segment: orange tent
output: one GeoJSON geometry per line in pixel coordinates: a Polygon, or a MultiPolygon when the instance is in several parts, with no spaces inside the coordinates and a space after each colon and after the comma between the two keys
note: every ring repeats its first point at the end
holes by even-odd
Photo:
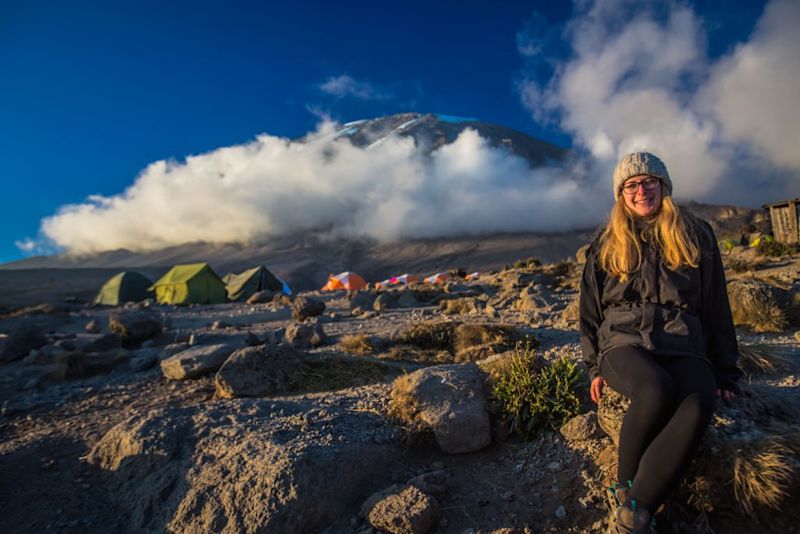
{"type": "Polygon", "coordinates": [[[478,280],[480,277],[480,273],[478,272],[475,272],[468,274],[465,276],[465,280],[469,281],[474,280],[478,280]]]}
{"type": "Polygon", "coordinates": [[[428,277],[423,280],[427,283],[434,284],[440,284],[447,283],[451,278],[449,274],[445,272],[441,272],[435,274],[428,277]]]}
{"type": "Polygon", "coordinates": [[[323,291],[333,291],[340,290],[353,291],[366,288],[367,285],[364,279],[358,274],[350,272],[344,272],[336,275],[330,275],[328,281],[321,289],[323,291]]]}

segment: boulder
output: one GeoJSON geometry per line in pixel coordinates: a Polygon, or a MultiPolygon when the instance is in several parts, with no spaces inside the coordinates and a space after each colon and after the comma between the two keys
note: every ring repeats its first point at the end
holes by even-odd
{"type": "Polygon", "coordinates": [[[0,353],[0,362],[8,362],[23,358],[29,354],[32,350],[37,349],[46,345],[48,341],[46,337],[37,326],[28,324],[20,327],[12,331],[6,339],[4,344],[0,353]]]}
{"type": "Polygon", "coordinates": [[[60,354],[56,356],[51,364],[44,366],[46,370],[44,377],[54,380],[61,380],[85,378],[109,372],[121,364],[129,361],[130,357],[129,351],[122,349],[118,349],[104,352],[86,353],[79,350],[60,354]]]}
{"type": "Polygon", "coordinates": [[[352,293],[349,299],[349,305],[352,315],[359,315],[354,312],[355,309],[360,308],[361,310],[372,309],[376,297],[374,291],[358,290],[352,293]]]}
{"type": "Polygon", "coordinates": [[[476,364],[462,364],[440,365],[419,370],[404,376],[395,381],[391,396],[392,410],[395,414],[404,414],[412,425],[416,424],[432,430],[439,447],[447,453],[461,453],[479,450],[491,443],[491,430],[487,403],[484,395],[482,374],[476,364]]]}
{"type": "Polygon", "coordinates": [[[586,441],[592,439],[598,438],[600,435],[595,412],[591,411],[586,413],[577,415],[572,418],[563,425],[559,430],[562,436],[570,441],[586,441]]]}
{"type": "Polygon", "coordinates": [[[399,307],[416,307],[420,305],[413,292],[409,291],[402,291],[398,299],[397,303],[399,307]]]}
{"type": "Polygon", "coordinates": [[[132,310],[134,311],[112,312],[109,317],[109,331],[118,333],[122,338],[124,346],[132,346],[137,345],[146,340],[154,337],[161,333],[163,329],[163,325],[156,315],[148,311],[132,310]]]}
{"type": "Polygon", "coordinates": [[[181,380],[195,378],[217,371],[237,347],[231,344],[217,344],[213,345],[193,347],[178,353],[160,362],[162,371],[166,378],[176,380],[181,380]]]}
{"type": "Polygon", "coordinates": [[[277,292],[270,290],[261,290],[251,295],[246,301],[247,304],[254,304],[272,302],[277,292]]]}
{"type": "Polygon", "coordinates": [[[788,294],[784,291],[758,279],[738,279],[730,282],[727,287],[730,305],[734,324],[738,326],[746,326],[757,332],[781,332],[786,328],[788,323],[784,310],[788,305],[788,294]]]}
{"type": "Polygon", "coordinates": [[[377,529],[394,534],[424,534],[431,531],[438,521],[439,505],[435,498],[423,492],[415,486],[408,485],[396,493],[391,493],[373,505],[367,515],[370,525],[377,529]]]}
{"type": "MultiPolygon", "coordinates": [[[[199,406],[162,408],[133,416],[111,429],[90,451],[86,460],[108,474],[108,494],[125,518],[126,531],[145,532],[319,532],[348,514],[371,493],[388,484],[392,467],[404,457],[399,442],[377,441],[375,436],[384,434],[385,422],[371,403],[365,404],[363,391],[337,395],[335,402],[320,409],[307,399],[241,399],[210,401],[199,406]]],[[[374,389],[373,397],[386,395],[386,388],[374,389]]]]}
{"type": "Polygon", "coordinates": [[[385,310],[392,309],[397,307],[397,298],[396,294],[392,293],[381,293],[374,299],[372,307],[374,311],[381,312],[385,310]]]}
{"type": "MultiPolygon", "coordinates": [[[[776,509],[783,510],[781,519],[795,525],[800,518],[800,510],[790,505],[800,499],[800,451],[797,447],[797,429],[800,424],[800,399],[786,388],[755,384],[746,388],[747,398],[740,397],[729,403],[719,403],[711,425],[705,433],[698,452],[688,471],[682,485],[673,497],[681,502],[689,502],[700,511],[715,512],[742,517],[765,517],[776,509]]],[[[600,428],[618,445],[622,420],[629,406],[629,400],[609,387],[605,387],[598,408],[597,417],[600,428]]]]}
{"type": "Polygon", "coordinates": [[[540,285],[536,284],[525,288],[520,292],[519,297],[515,304],[516,309],[523,312],[535,312],[549,309],[552,304],[552,299],[547,296],[540,285]]]}
{"type": "Polygon", "coordinates": [[[288,391],[297,372],[302,366],[302,353],[290,347],[262,345],[257,347],[249,347],[237,350],[230,355],[215,376],[215,384],[217,395],[222,398],[247,397],[260,397],[288,391]]]}
{"type": "Polygon", "coordinates": [[[292,316],[295,321],[302,322],[307,318],[314,317],[321,315],[327,307],[323,301],[309,297],[298,297],[292,304],[292,316]]]}
{"type": "Polygon", "coordinates": [[[322,345],[328,340],[321,324],[317,323],[311,325],[298,323],[294,323],[287,326],[284,336],[285,341],[293,347],[303,348],[322,345]]]}

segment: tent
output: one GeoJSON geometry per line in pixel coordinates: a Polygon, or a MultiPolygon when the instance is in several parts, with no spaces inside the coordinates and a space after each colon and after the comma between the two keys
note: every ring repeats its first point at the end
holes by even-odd
{"type": "Polygon", "coordinates": [[[391,278],[393,284],[398,284],[407,285],[418,281],[418,277],[414,275],[406,273],[402,275],[391,278]]]}
{"type": "Polygon", "coordinates": [[[474,272],[469,274],[465,275],[465,280],[470,281],[477,280],[481,277],[479,272],[474,272]]]}
{"type": "Polygon", "coordinates": [[[323,291],[331,291],[340,290],[353,291],[366,288],[367,285],[364,279],[358,274],[347,271],[336,275],[330,275],[328,281],[321,289],[323,291]]]}
{"type": "Polygon", "coordinates": [[[226,299],[226,292],[225,285],[216,273],[205,263],[181,265],[175,266],[151,286],[151,290],[155,290],[157,301],[162,304],[218,303],[224,303],[226,299]]]}
{"type": "Polygon", "coordinates": [[[149,279],[139,273],[130,271],[126,271],[115,275],[105,282],[97,294],[94,300],[94,304],[117,306],[129,302],[137,302],[142,301],[153,296],[149,289],[152,283],[149,279]]]}
{"type": "Polygon", "coordinates": [[[262,265],[250,269],[238,274],[232,273],[226,274],[223,280],[226,286],[228,299],[233,301],[248,297],[259,291],[268,290],[279,292],[283,291],[283,283],[276,278],[266,267],[262,265]]]}
{"type": "Polygon", "coordinates": [[[443,284],[448,282],[451,277],[449,273],[445,272],[441,272],[430,276],[424,279],[424,282],[432,284],[443,284]]]}

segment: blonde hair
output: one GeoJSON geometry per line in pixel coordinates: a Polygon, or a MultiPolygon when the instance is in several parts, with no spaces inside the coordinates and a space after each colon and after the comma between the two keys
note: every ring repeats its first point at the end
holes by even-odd
{"type": "MultiPolygon", "coordinates": [[[[662,194],[662,202],[659,212],[652,221],[655,244],[660,250],[667,267],[672,270],[685,266],[698,267],[700,258],[700,251],[696,230],[698,225],[691,214],[682,212],[669,196],[662,194]]],[[[599,260],[600,266],[608,273],[625,281],[631,273],[639,269],[642,262],[642,250],[635,226],[635,216],[625,204],[624,197],[620,195],[610,214],[608,223],[600,237],[599,260]]]]}

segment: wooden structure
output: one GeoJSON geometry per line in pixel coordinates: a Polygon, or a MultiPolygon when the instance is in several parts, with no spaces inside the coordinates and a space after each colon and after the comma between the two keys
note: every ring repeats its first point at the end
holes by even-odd
{"type": "Polygon", "coordinates": [[[800,198],[793,199],[765,205],[763,207],[769,210],[773,233],[776,241],[787,244],[800,243],[800,198]]]}

